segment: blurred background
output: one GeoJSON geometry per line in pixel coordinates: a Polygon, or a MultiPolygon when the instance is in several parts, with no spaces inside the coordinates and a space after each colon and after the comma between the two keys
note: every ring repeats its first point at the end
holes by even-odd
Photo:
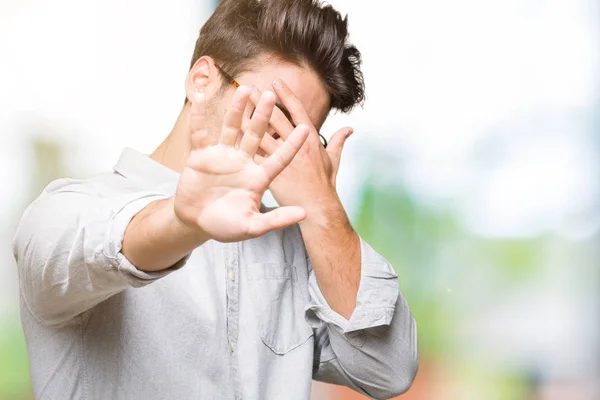
{"type": "MultiPolygon", "coordinates": [[[[501,400],[600,399],[600,285],[598,236],[600,231],[600,167],[599,2],[595,0],[437,0],[389,1],[329,0],[338,10],[349,14],[351,39],[363,53],[368,100],[364,106],[347,115],[333,114],[322,131],[326,137],[345,124],[356,130],[347,144],[339,178],[340,194],[359,233],[396,266],[400,285],[418,322],[421,363],[418,378],[404,399],[459,400],[501,400]]],[[[197,33],[217,1],[99,0],[0,0],[0,221],[0,390],[0,399],[31,399],[26,348],[19,320],[17,273],[11,250],[12,235],[23,210],[51,180],[64,176],[85,177],[110,169],[126,145],[148,153],[168,134],[179,112],[184,95],[183,86],[197,33]]],[[[313,399],[360,399],[346,390],[315,383],[313,399]]]]}

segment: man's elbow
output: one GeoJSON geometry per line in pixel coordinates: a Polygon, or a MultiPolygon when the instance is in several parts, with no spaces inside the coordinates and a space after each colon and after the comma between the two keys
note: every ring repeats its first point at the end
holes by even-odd
{"type": "Polygon", "coordinates": [[[22,304],[29,315],[34,320],[40,325],[45,328],[60,328],[70,323],[74,316],[69,312],[67,300],[64,297],[56,299],[46,295],[45,291],[28,296],[24,295],[21,298],[22,304]]]}
{"type": "MultiPolygon", "coordinates": [[[[390,368],[390,372],[388,378],[374,397],[378,399],[389,399],[406,393],[411,387],[416,377],[418,369],[418,354],[415,352],[414,356],[408,357],[404,357],[396,364],[390,368]]],[[[376,393],[370,393],[373,395],[376,393]]]]}
{"type": "Polygon", "coordinates": [[[403,366],[403,370],[398,372],[394,374],[395,378],[393,382],[390,382],[389,394],[389,398],[395,397],[405,393],[410,389],[416,377],[418,369],[418,357],[415,357],[403,366]]]}

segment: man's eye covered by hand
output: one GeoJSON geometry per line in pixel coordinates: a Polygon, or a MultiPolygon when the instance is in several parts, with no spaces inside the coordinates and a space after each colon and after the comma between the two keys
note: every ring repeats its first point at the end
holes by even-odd
{"type": "MultiPolygon", "coordinates": [[[[285,105],[281,103],[278,99],[275,103],[271,120],[279,121],[279,126],[284,126],[289,124],[288,129],[289,133],[297,126],[290,112],[285,105]],[[286,120],[288,124],[283,124],[286,120]]],[[[245,118],[244,126],[246,121],[250,119],[254,113],[255,107],[263,92],[263,91],[253,86],[250,87],[251,92],[250,101],[248,105],[250,112],[245,118]]],[[[267,133],[276,140],[282,138],[273,124],[269,122],[267,133]]],[[[315,130],[324,148],[327,148],[328,142],[326,138],[319,132],[315,130]]],[[[231,81],[235,82],[239,87],[239,84],[234,80],[231,81]]]]}
{"type": "MultiPolygon", "coordinates": [[[[339,130],[333,135],[329,144],[316,128],[303,104],[282,79],[276,79],[273,83],[274,92],[277,96],[276,106],[271,116],[267,133],[262,139],[258,155],[257,162],[261,162],[260,158],[275,152],[293,130],[297,122],[309,126],[309,136],[303,146],[303,150],[294,159],[278,179],[269,187],[279,204],[296,204],[313,208],[310,200],[288,195],[292,182],[303,182],[303,192],[310,192],[315,194],[319,197],[334,197],[331,190],[336,188],[336,179],[341,157],[341,153],[346,140],[354,131],[350,128],[346,127],[339,130]],[[288,180],[288,185],[281,181],[288,180]]],[[[255,105],[260,99],[261,90],[251,87],[250,104],[255,105]]]]}

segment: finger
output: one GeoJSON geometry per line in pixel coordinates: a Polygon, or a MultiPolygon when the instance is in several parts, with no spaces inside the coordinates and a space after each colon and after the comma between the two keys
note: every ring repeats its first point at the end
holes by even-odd
{"type": "Polygon", "coordinates": [[[352,128],[347,127],[339,130],[334,134],[328,144],[326,150],[331,160],[334,173],[334,177],[338,169],[341,158],[341,154],[345,143],[348,138],[353,132],[352,128]]]}
{"type": "Polygon", "coordinates": [[[257,154],[255,154],[253,159],[254,161],[257,165],[260,165],[267,159],[261,155],[257,154]]]}
{"type": "Polygon", "coordinates": [[[298,125],[285,142],[274,153],[269,156],[262,166],[269,180],[272,181],[292,160],[307,139],[309,132],[309,128],[305,125],[298,125]]]}
{"type": "Polygon", "coordinates": [[[258,104],[261,98],[263,92],[259,89],[254,86],[253,86],[249,89],[251,89],[251,93],[250,95],[249,102],[253,104],[255,106],[258,104]]]}
{"type": "Polygon", "coordinates": [[[206,113],[205,106],[205,97],[204,93],[195,93],[191,106],[190,122],[191,134],[191,146],[192,150],[200,149],[214,144],[214,138],[210,138],[206,127],[205,114],[206,113]]]}
{"type": "Polygon", "coordinates": [[[236,90],[233,96],[231,106],[227,111],[224,118],[223,128],[219,140],[220,143],[227,146],[234,146],[241,128],[242,118],[247,105],[250,93],[250,89],[244,86],[240,86],[236,90]]]}
{"type": "Polygon", "coordinates": [[[251,217],[249,227],[249,235],[253,237],[257,237],[265,234],[271,231],[285,228],[301,221],[306,217],[306,212],[303,208],[295,206],[286,206],[284,207],[280,207],[263,214],[257,213],[251,217]]]}
{"type": "Polygon", "coordinates": [[[273,114],[271,118],[270,124],[275,130],[281,138],[287,139],[293,130],[295,126],[291,117],[287,117],[282,111],[281,106],[277,106],[274,110],[273,114]]]}
{"type": "Polygon", "coordinates": [[[309,127],[313,127],[312,122],[300,100],[296,97],[286,84],[280,79],[276,79],[273,83],[273,87],[277,95],[289,113],[292,119],[292,121],[298,124],[302,123],[308,125],[309,127]]]}
{"type": "Polygon", "coordinates": [[[239,132],[236,140],[235,147],[238,148],[240,143],[243,136],[242,132],[244,132],[247,128],[248,130],[249,123],[255,108],[255,106],[252,101],[248,101],[242,117],[241,132],[239,132]]]}
{"type": "MultiPolygon", "coordinates": [[[[290,135],[294,128],[293,121],[290,121],[291,117],[290,115],[289,119],[282,111],[281,106],[276,103],[276,107],[275,107],[271,116],[270,124],[275,130],[279,135],[285,139],[290,135]]],[[[257,90],[250,95],[250,100],[253,104],[257,104],[260,99],[260,92],[256,89],[257,90]]]]}
{"type": "Polygon", "coordinates": [[[275,96],[272,92],[268,91],[263,93],[255,109],[247,129],[245,130],[240,143],[240,150],[251,157],[255,154],[268,127],[269,122],[275,102],[275,96]]]}
{"type": "Polygon", "coordinates": [[[269,134],[265,134],[260,144],[260,148],[262,149],[269,155],[273,154],[282,144],[283,143],[281,140],[277,140],[274,138],[269,134]]]}

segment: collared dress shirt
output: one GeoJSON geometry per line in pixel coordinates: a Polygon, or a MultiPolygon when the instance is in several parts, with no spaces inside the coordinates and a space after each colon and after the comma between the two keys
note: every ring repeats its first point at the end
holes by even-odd
{"type": "Polygon", "coordinates": [[[33,389],[36,399],[158,399],[309,399],[312,379],[348,386],[372,398],[390,398],[408,389],[416,374],[418,359],[415,321],[398,287],[397,276],[390,264],[361,239],[361,278],[354,311],[349,321],[330,308],[321,292],[297,225],[250,240],[234,243],[207,242],[171,268],[158,272],[139,271],[120,251],[126,227],[134,215],[150,203],[174,195],[179,175],[133,149],[125,149],[113,171],[83,180],[61,179],[51,183],[23,215],[12,246],[19,270],[22,321],[27,341],[33,389]]]}

